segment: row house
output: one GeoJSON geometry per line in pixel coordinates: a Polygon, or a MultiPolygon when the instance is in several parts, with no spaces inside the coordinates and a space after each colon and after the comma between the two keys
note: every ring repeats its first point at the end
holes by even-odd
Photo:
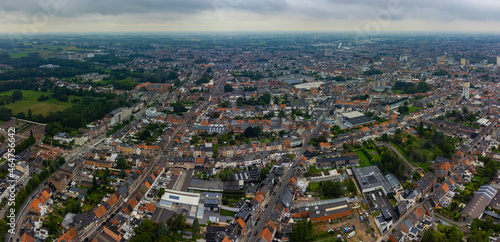
{"type": "Polygon", "coordinates": [[[167,167],[174,168],[178,168],[191,169],[195,168],[195,158],[191,157],[166,157],[164,161],[167,167]]]}
{"type": "Polygon", "coordinates": [[[95,168],[100,169],[112,168],[113,164],[113,162],[109,160],[100,160],[88,158],[85,158],[84,161],[85,167],[93,169],[95,168]]]}

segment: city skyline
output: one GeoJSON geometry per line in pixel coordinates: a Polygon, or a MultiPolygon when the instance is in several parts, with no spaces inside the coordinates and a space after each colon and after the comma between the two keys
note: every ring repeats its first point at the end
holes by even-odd
{"type": "Polygon", "coordinates": [[[181,1],[165,1],[157,2],[152,0],[142,1],[78,1],[56,0],[35,2],[27,0],[5,2],[0,10],[3,17],[0,23],[0,33],[83,32],[190,31],[345,31],[364,32],[368,34],[375,34],[386,31],[436,31],[469,32],[500,32],[500,26],[500,2],[491,0],[478,3],[470,0],[456,1],[416,1],[402,0],[374,1],[359,0],[346,3],[337,0],[327,1],[315,1],[306,3],[294,0],[259,0],[250,2],[238,0],[221,0],[203,1],[199,0],[181,1]]]}

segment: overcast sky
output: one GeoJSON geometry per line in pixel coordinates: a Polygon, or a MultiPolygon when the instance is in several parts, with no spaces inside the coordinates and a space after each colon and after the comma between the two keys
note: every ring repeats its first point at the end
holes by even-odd
{"type": "Polygon", "coordinates": [[[366,31],[370,32],[383,31],[471,31],[500,32],[500,0],[328,0],[0,0],[0,32],[18,33],[23,32],[89,32],[130,31],[298,31],[366,31]]]}

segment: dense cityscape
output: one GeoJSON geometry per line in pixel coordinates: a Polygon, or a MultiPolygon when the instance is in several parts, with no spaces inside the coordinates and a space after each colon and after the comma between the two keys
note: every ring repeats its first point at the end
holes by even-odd
{"type": "Polygon", "coordinates": [[[91,241],[96,242],[129,241],[203,241],[212,242],[267,241],[500,241],[500,44],[498,35],[435,33],[382,34],[361,38],[353,33],[229,33],[54,34],[42,34],[15,38],[11,35],[0,35],[0,219],[0,239],[7,241],[91,241]]]}

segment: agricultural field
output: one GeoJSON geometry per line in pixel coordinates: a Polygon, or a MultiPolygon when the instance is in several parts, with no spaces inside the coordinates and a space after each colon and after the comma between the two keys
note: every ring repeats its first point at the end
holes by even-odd
{"type": "Polygon", "coordinates": [[[13,50],[6,51],[11,57],[12,58],[19,58],[28,56],[29,53],[34,52],[38,52],[43,55],[51,54],[64,51],[82,52],[89,51],[93,51],[89,49],[80,49],[73,46],[60,46],[49,44],[40,44],[28,43],[24,43],[25,48],[16,48],[13,50]]]}
{"type": "MultiPolygon", "coordinates": [[[[13,114],[23,112],[27,115],[30,108],[33,114],[41,114],[45,116],[51,112],[61,111],[74,105],[76,105],[70,101],[74,99],[78,99],[78,97],[71,95],[68,98],[68,102],[62,102],[57,99],[52,97],[44,101],[38,101],[38,98],[43,95],[46,96],[50,96],[53,94],[50,92],[44,92],[29,90],[20,90],[23,94],[23,99],[15,101],[15,103],[6,104],[1,107],[6,107],[12,110],[13,114]]],[[[11,95],[16,90],[8,90],[10,91],[0,92],[0,96],[7,95],[11,95]]]]}

